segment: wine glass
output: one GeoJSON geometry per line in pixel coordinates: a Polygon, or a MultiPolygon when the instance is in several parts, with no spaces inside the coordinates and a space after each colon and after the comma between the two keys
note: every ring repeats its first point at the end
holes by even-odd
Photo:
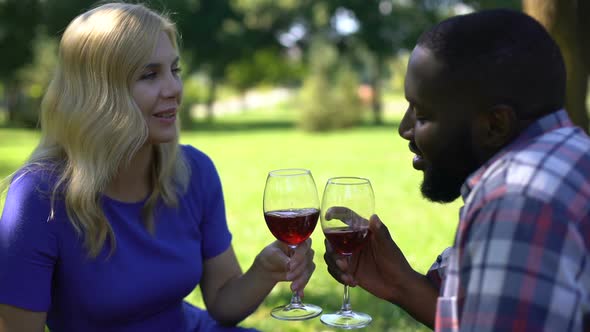
{"type": "MultiPolygon", "coordinates": [[[[263,207],[266,224],[273,235],[279,240],[285,243],[293,250],[310,236],[316,226],[319,215],[319,198],[314,180],[310,171],[306,169],[280,169],[269,172],[264,190],[263,207]]],[[[298,294],[294,292],[289,304],[275,308],[271,312],[272,317],[282,320],[304,320],[316,317],[323,312],[321,308],[315,305],[302,303],[298,294]]]]}
{"type": "MultiPolygon", "coordinates": [[[[321,209],[321,225],[325,236],[334,250],[348,259],[349,265],[351,256],[363,246],[369,231],[369,218],[374,212],[374,195],[370,181],[364,178],[354,177],[335,177],[328,180],[323,194],[321,209]]],[[[370,324],[372,318],[367,314],[352,311],[349,294],[349,287],[345,283],[342,307],[336,313],[324,314],[320,317],[321,322],[329,326],[347,329],[361,328],[370,324]]]]}

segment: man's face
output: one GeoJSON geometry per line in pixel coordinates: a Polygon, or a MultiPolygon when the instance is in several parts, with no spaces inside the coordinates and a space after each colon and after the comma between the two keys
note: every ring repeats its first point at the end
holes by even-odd
{"type": "Polygon", "coordinates": [[[413,168],[424,171],[424,178],[421,187],[422,194],[429,200],[439,202],[450,202],[456,199],[460,194],[460,188],[467,177],[481,165],[477,158],[472,140],[473,136],[474,112],[461,92],[454,86],[443,64],[436,59],[429,50],[418,46],[413,51],[408,64],[405,85],[405,97],[410,102],[399,128],[399,134],[405,139],[409,140],[409,149],[416,154],[413,160],[413,168]]]}

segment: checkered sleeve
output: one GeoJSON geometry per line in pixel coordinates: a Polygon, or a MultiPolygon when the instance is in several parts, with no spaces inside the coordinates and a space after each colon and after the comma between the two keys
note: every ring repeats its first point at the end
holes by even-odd
{"type": "Polygon", "coordinates": [[[446,273],[452,248],[447,248],[439,255],[438,255],[435,261],[431,266],[426,275],[427,279],[431,282],[433,286],[440,290],[443,282],[446,277],[446,273]]]}
{"type": "Polygon", "coordinates": [[[584,278],[590,271],[583,237],[565,209],[525,195],[505,194],[483,204],[466,217],[465,222],[470,229],[466,238],[461,240],[459,253],[460,257],[459,318],[461,331],[581,331],[585,291],[581,286],[580,278],[584,278]]]}

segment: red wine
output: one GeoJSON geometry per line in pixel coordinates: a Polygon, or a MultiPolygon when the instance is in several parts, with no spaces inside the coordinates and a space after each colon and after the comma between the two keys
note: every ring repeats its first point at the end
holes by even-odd
{"type": "Polygon", "coordinates": [[[319,209],[308,208],[306,209],[301,209],[279,210],[265,212],[264,215],[267,225],[273,235],[279,240],[290,245],[297,245],[306,240],[311,234],[316,226],[319,215],[319,209]]]}
{"type": "Polygon", "coordinates": [[[367,236],[368,232],[368,228],[354,229],[347,227],[337,227],[323,230],[326,238],[327,238],[334,250],[340,254],[345,255],[350,255],[354,252],[360,249],[363,245],[367,236]]]}

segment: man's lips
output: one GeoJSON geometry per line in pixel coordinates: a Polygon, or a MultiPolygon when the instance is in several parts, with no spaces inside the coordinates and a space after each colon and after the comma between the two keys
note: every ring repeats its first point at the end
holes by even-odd
{"type": "Polygon", "coordinates": [[[415,155],[412,161],[413,167],[418,170],[424,170],[426,165],[425,166],[425,161],[422,156],[419,150],[414,142],[410,142],[409,145],[409,150],[414,153],[415,153],[415,155]]]}

